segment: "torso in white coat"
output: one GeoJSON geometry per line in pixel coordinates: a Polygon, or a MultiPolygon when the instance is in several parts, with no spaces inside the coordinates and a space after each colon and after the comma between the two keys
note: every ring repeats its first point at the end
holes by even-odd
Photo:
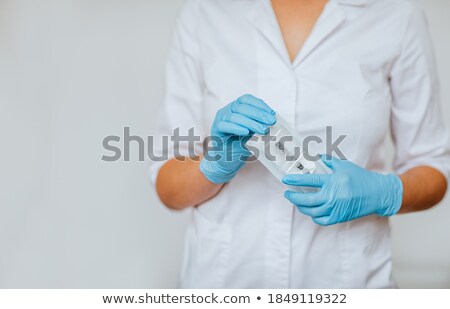
{"type": "MultiPolygon", "coordinates": [[[[395,141],[394,169],[397,173],[426,162],[447,173],[442,162],[448,155],[445,129],[440,119],[432,50],[423,16],[409,1],[393,0],[330,0],[305,44],[295,60],[291,62],[269,0],[193,0],[187,2],[179,18],[167,70],[167,93],[159,135],[170,135],[173,128],[178,127],[183,131],[193,126],[199,134],[206,137],[217,110],[247,92],[262,99],[294,126],[301,136],[319,136],[324,142],[327,125],[332,127],[334,140],[340,135],[347,135],[339,147],[347,159],[370,170],[385,172],[384,146],[386,137],[391,131],[395,141]]],[[[286,189],[260,163],[254,162],[246,165],[230,183],[226,184],[217,196],[193,209],[192,218],[187,231],[180,286],[188,288],[360,288],[364,287],[379,288],[393,287],[388,218],[371,216],[347,223],[326,227],[317,225],[308,217],[297,211],[282,195],[286,189]]],[[[327,152],[325,143],[309,145],[313,154],[327,152]]],[[[152,171],[154,180],[160,164],[155,164],[152,171]]]]}

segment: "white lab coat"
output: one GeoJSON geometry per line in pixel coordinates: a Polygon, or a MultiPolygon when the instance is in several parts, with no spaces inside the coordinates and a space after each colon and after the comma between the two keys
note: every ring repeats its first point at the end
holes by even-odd
{"type": "MultiPolygon", "coordinates": [[[[170,135],[177,126],[185,134],[192,126],[201,137],[207,136],[217,110],[247,92],[261,98],[287,120],[302,136],[317,135],[325,141],[326,126],[333,126],[333,140],[340,135],[348,135],[339,147],[348,159],[370,170],[385,172],[385,138],[390,132],[395,142],[394,171],[400,173],[419,165],[431,165],[449,177],[449,159],[448,134],[440,116],[438,85],[432,47],[423,13],[407,0],[330,0],[295,62],[291,63],[269,0],[189,0],[184,5],[177,24],[167,66],[166,97],[156,136],[170,135]]],[[[192,209],[192,218],[187,230],[180,284],[182,288],[386,288],[395,286],[392,271],[388,218],[373,216],[328,227],[318,226],[308,217],[297,211],[283,196],[285,189],[259,162],[246,165],[230,183],[226,184],[216,197],[192,209]]],[[[154,182],[163,162],[154,162],[151,166],[151,177],[154,182]]],[[[312,143],[309,150],[324,153],[327,145],[312,143]]],[[[202,153],[201,143],[197,143],[196,152],[202,153]]],[[[188,149],[181,147],[181,154],[186,154],[188,149]]]]}

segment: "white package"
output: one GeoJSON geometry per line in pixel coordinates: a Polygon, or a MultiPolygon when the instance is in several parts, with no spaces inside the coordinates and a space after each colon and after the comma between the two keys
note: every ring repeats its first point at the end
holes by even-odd
{"type": "MultiPolygon", "coordinates": [[[[328,174],[332,173],[331,169],[326,166],[320,159],[315,161],[307,160],[304,156],[301,140],[296,132],[290,126],[286,121],[278,115],[276,124],[270,127],[268,135],[261,135],[255,134],[245,145],[251,153],[280,181],[285,176],[289,174],[328,174]]],[[[306,192],[313,192],[318,190],[317,188],[289,186],[291,190],[306,192]]]]}

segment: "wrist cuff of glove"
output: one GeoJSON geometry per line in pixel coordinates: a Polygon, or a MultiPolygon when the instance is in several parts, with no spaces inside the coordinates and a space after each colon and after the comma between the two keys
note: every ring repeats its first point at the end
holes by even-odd
{"type": "Polygon", "coordinates": [[[200,170],[208,180],[212,182],[212,183],[219,184],[227,183],[228,182],[235,176],[236,172],[228,173],[227,172],[222,170],[215,162],[206,160],[203,158],[200,163],[200,170]]]}
{"type": "Polygon", "coordinates": [[[384,179],[383,183],[384,187],[384,198],[382,211],[378,215],[388,217],[397,214],[400,209],[402,204],[403,194],[403,184],[399,176],[392,174],[383,175],[384,179]]]}

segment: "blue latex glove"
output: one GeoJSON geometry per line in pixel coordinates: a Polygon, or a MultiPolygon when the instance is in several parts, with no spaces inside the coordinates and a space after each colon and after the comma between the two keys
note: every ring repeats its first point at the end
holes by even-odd
{"type": "Polygon", "coordinates": [[[288,185],[316,187],[321,188],[319,192],[307,193],[301,193],[290,191],[285,191],[285,197],[295,205],[299,211],[311,217],[315,223],[322,225],[330,225],[345,222],[369,215],[374,214],[381,216],[391,216],[397,213],[401,207],[403,190],[403,186],[399,177],[393,174],[384,175],[364,169],[348,161],[332,157],[322,156],[323,162],[333,170],[333,174],[288,175],[283,178],[283,183],[288,185]]]}
{"type": "Polygon", "coordinates": [[[267,134],[270,126],[276,122],[275,112],[265,103],[262,100],[250,95],[244,95],[239,98],[218,111],[213,122],[211,130],[211,142],[212,146],[204,156],[200,164],[200,169],[207,179],[214,183],[219,184],[229,182],[244,165],[247,158],[251,155],[244,145],[247,140],[255,133],[262,134],[267,134]]]}

